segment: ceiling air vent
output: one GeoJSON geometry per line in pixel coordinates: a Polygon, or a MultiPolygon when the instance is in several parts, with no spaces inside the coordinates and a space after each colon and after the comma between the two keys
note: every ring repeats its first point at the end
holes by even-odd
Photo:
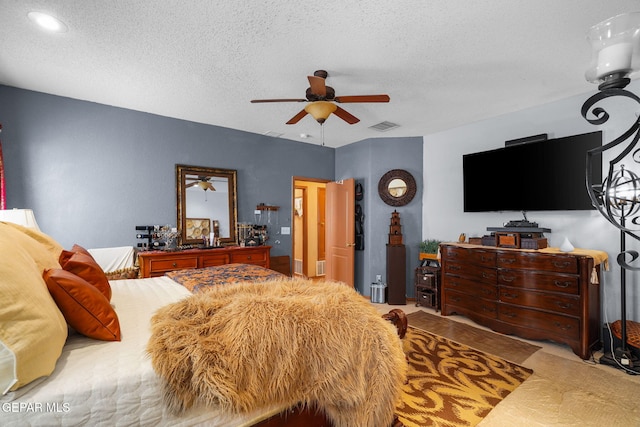
{"type": "Polygon", "coordinates": [[[388,131],[388,130],[399,127],[399,125],[388,121],[384,121],[372,126],[369,127],[372,129],[382,132],[388,131]]]}
{"type": "Polygon", "coordinates": [[[283,135],[283,133],[279,133],[272,131],[268,131],[263,134],[263,135],[271,137],[279,137],[283,135]]]}

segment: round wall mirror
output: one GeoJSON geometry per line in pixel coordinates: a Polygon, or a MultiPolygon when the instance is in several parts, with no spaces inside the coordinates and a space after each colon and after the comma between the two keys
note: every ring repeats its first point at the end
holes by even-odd
{"type": "Polygon", "coordinates": [[[393,206],[403,206],[409,203],[414,197],[416,193],[416,182],[412,175],[407,171],[399,169],[391,170],[382,176],[378,184],[378,191],[381,198],[386,204],[393,206]]]}

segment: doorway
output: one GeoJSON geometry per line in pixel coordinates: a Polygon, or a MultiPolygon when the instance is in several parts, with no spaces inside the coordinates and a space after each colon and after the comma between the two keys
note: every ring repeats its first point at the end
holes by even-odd
{"type": "Polygon", "coordinates": [[[326,186],[327,180],[302,177],[293,177],[292,224],[292,272],[294,277],[301,277],[313,279],[321,279],[325,278],[326,260],[326,230],[325,226],[326,204],[326,186]]]}

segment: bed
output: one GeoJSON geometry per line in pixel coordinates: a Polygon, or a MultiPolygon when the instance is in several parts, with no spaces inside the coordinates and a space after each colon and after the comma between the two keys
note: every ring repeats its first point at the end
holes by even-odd
{"type": "MultiPolygon", "coordinates": [[[[273,405],[245,413],[229,415],[214,405],[196,405],[178,415],[169,410],[163,398],[162,380],[154,370],[146,349],[151,334],[150,319],[159,308],[182,301],[193,295],[188,288],[167,276],[145,279],[109,280],[111,306],[117,314],[116,323],[107,321],[100,325],[111,331],[118,329],[117,337],[105,341],[85,336],[68,327],[68,319],[55,312],[56,296],[48,286],[54,299],[40,295],[50,282],[48,271],[58,271],[61,266],[55,255],[65,251],[57,243],[41,233],[0,222],[0,256],[4,258],[10,251],[11,261],[0,264],[0,294],[11,299],[28,299],[26,303],[14,311],[5,304],[0,309],[0,392],[0,416],[3,426],[76,426],[81,425],[146,426],[254,426],[281,413],[288,413],[290,407],[273,405]],[[38,317],[44,310],[52,313],[53,317],[26,322],[15,322],[16,313],[29,312],[20,316],[38,317]],[[37,342],[23,349],[24,337],[38,334],[44,335],[46,343],[37,342]],[[34,368],[25,370],[21,360],[32,363],[32,358],[47,358],[55,360],[36,363],[34,368]],[[31,271],[45,271],[45,283],[37,282],[31,271]],[[35,330],[12,330],[18,324],[35,330]],[[11,356],[15,365],[9,370],[11,356]],[[65,331],[61,332],[61,321],[65,331]]],[[[402,322],[397,312],[386,316],[402,329],[402,322]]],[[[248,270],[241,266],[227,268],[247,278],[248,270]]],[[[193,277],[175,274],[176,280],[193,284],[193,277]]],[[[197,273],[202,276],[215,274],[215,268],[197,273]]],[[[259,275],[271,276],[268,272],[260,271],[259,275]]],[[[231,281],[232,272],[223,281],[231,281]]]]}

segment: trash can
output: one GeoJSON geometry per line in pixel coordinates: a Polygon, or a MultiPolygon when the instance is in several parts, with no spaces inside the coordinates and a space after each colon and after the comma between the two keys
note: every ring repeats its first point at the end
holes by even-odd
{"type": "Polygon", "coordinates": [[[387,286],[386,284],[378,282],[373,282],[371,285],[371,303],[379,303],[383,304],[386,303],[385,293],[387,286]]]}

